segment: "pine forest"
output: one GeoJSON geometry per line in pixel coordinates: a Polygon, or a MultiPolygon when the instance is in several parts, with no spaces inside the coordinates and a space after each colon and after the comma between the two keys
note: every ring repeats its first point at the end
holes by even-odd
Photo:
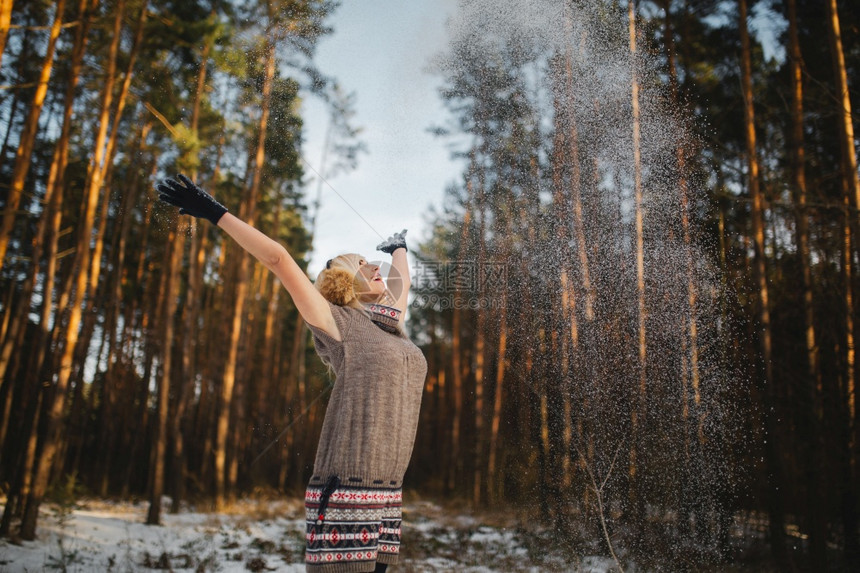
{"type": "MultiPolygon", "coordinates": [[[[860,566],[860,427],[857,420],[855,336],[860,336],[860,138],[860,4],[842,0],[459,0],[446,49],[430,62],[409,62],[439,78],[445,117],[425,122],[463,167],[435,197],[411,197],[427,228],[410,233],[412,299],[407,330],[429,363],[416,441],[406,479],[406,495],[483,509],[508,506],[576,547],[597,540],[599,552],[652,571],[720,570],[729,563],[755,562],[765,570],[857,571],[860,566]],[[761,532],[759,554],[739,553],[732,539],[739,527],[761,532]]],[[[317,44],[338,31],[331,18],[343,7],[332,0],[0,0],[0,538],[31,540],[40,535],[40,509],[72,481],[80,494],[103,499],[146,499],[149,525],[190,502],[221,510],[238,498],[262,492],[298,498],[308,483],[333,377],[316,355],[310,332],[278,279],[213,225],[177,213],[157,200],[157,181],[184,172],[233,213],[283,244],[312,280],[321,269],[308,268],[320,215],[317,179],[357,170],[367,158],[351,94],[316,59],[317,44]],[[323,164],[306,163],[303,101],[322,101],[330,117],[323,164]]]]}

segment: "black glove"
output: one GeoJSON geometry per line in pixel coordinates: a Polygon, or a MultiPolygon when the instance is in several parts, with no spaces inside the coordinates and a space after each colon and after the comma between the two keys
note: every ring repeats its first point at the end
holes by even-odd
{"type": "Polygon", "coordinates": [[[395,233],[385,241],[377,245],[376,249],[388,254],[393,254],[394,251],[400,248],[403,248],[407,250],[405,236],[408,230],[405,229],[399,233],[395,233]]]}
{"type": "Polygon", "coordinates": [[[211,195],[195,184],[186,176],[178,174],[179,181],[170,178],[166,178],[156,186],[160,200],[180,208],[178,213],[206,219],[216,225],[222,216],[227,212],[227,208],[216,201],[211,195]]]}

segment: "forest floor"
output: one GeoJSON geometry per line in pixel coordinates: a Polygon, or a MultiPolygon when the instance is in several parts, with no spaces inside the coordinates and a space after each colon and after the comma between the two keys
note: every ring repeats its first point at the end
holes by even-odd
{"type": "MultiPolygon", "coordinates": [[[[0,538],[0,573],[57,571],[86,573],[99,571],[122,572],[166,571],[223,572],[269,571],[304,572],[303,558],[305,527],[303,501],[296,499],[238,501],[221,513],[202,512],[188,509],[176,514],[163,513],[161,526],[144,525],[148,503],[115,502],[82,500],[69,507],[45,503],[41,512],[37,541],[15,541],[0,538]]],[[[455,514],[431,502],[415,501],[404,505],[404,535],[401,565],[390,569],[402,572],[427,572],[460,571],[474,573],[518,571],[576,571],[598,573],[611,571],[614,561],[603,557],[583,557],[572,563],[569,556],[551,548],[552,540],[526,534],[513,520],[503,524],[508,518],[483,519],[467,513],[455,514]]]]}
{"type": "MultiPolygon", "coordinates": [[[[187,508],[177,514],[163,513],[161,526],[144,525],[148,504],[87,499],[64,504],[43,503],[36,542],[0,539],[0,573],[68,572],[83,573],[102,571],[123,573],[154,571],[232,572],[263,571],[304,572],[303,555],[305,530],[303,500],[263,497],[238,501],[220,514],[187,508]]],[[[442,506],[428,500],[406,500],[403,512],[403,547],[400,565],[390,570],[404,573],[456,571],[469,573],[522,572],[558,572],[607,573],[618,571],[613,558],[600,554],[600,540],[575,550],[552,529],[539,526],[510,510],[472,512],[460,505],[442,506]]],[[[670,570],[675,567],[636,566],[625,562],[625,571],[670,570]]],[[[737,571],[768,570],[717,566],[699,571],[737,571]]]]}

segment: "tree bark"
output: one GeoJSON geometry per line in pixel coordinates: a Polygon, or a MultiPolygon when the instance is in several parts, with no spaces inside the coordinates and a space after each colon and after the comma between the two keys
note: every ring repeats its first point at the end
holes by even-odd
{"type": "MultiPolygon", "coordinates": [[[[175,412],[171,419],[171,456],[173,467],[170,486],[172,496],[171,513],[178,513],[185,494],[185,477],[187,466],[184,437],[188,425],[184,424],[194,380],[194,341],[195,323],[199,319],[201,288],[203,282],[204,244],[204,233],[198,232],[197,220],[192,218],[188,223],[190,237],[189,266],[183,320],[182,366],[175,412]]],[[[201,106],[206,83],[208,61],[212,43],[211,37],[207,37],[201,52],[190,125],[190,131],[196,139],[199,135],[198,128],[201,106]]],[[[191,171],[191,180],[196,180],[198,175],[196,167],[191,171]]],[[[190,163],[197,165],[198,159],[195,155],[190,163]]]]}
{"type": "Polygon", "coordinates": [[[630,0],[628,5],[629,41],[632,64],[631,85],[633,166],[634,178],[635,226],[635,249],[637,285],[639,382],[637,398],[631,412],[631,444],[628,473],[632,514],[634,523],[642,525],[644,518],[644,503],[641,485],[640,467],[644,454],[641,450],[644,443],[643,436],[646,412],[647,382],[647,355],[644,250],[644,229],[642,199],[643,199],[641,162],[639,94],[639,81],[637,72],[636,19],[634,2],[630,0]]]}
{"type": "Polygon", "coordinates": [[[11,16],[14,0],[0,0],[0,61],[2,61],[3,52],[4,53],[11,22],[11,16]]]}
{"type": "MultiPolygon", "coordinates": [[[[100,174],[98,178],[100,182],[106,182],[92,255],[89,285],[86,300],[85,320],[77,346],[75,386],[75,395],[70,416],[72,430],[70,440],[66,440],[66,444],[75,439],[82,440],[81,435],[75,436],[75,429],[79,435],[86,423],[82,418],[82,391],[84,366],[88,355],[97,315],[94,309],[97,300],[103,300],[103,296],[97,296],[97,288],[100,284],[101,268],[105,234],[109,217],[110,197],[109,191],[122,116],[126,105],[134,72],[135,65],[142,41],[148,6],[148,0],[143,2],[137,21],[132,46],[128,55],[128,61],[122,84],[116,98],[116,105],[110,134],[107,138],[104,163],[99,168],[100,174]]],[[[100,351],[96,356],[102,356],[100,351]]]]}
{"type": "MultiPolygon", "coordinates": [[[[248,254],[243,251],[240,255],[236,292],[231,324],[228,354],[222,385],[216,433],[215,458],[216,508],[225,508],[227,492],[225,486],[227,464],[226,460],[229,423],[238,364],[239,345],[245,309],[245,301],[248,290],[250,260],[248,254]]],[[[265,142],[270,109],[270,99],[276,64],[275,44],[271,36],[272,31],[267,31],[265,69],[262,92],[261,115],[258,127],[258,136],[255,148],[252,177],[242,213],[247,223],[254,225],[256,204],[260,187],[265,158],[265,142]]]]}
{"type": "MultiPolygon", "coordinates": [[[[565,98],[567,107],[566,146],[569,172],[570,200],[572,223],[572,233],[575,237],[584,297],[584,316],[587,321],[593,320],[594,314],[595,290],[592,283],[587,251],[581,194],[582,184],[579,136],[574,109],[574,95],[573,60],[572,49],[569,42],[565,56],[565,85],[566,89],[565,98]]],[[[565,1],[565,25],[569,37],[572,33],[572,17],[570,4],[565,1]]]]}
{"type": "MultiPolygon", "coordinates": [[[[850,224],[853,229],[857,230],[860,213],[860,181],[857,170],[857,156],[854,144],[854,130],[847,73],[843,49],[840,22],[836,0],[825,0],[829,42],[839,105],[839,132],[842,157],[842,186],[847,199],[846,208],[855,214],[850,224]]],[[[850,329],[846,331],[846,357],[847,371],[846,375],[847,423],[848,429],[846,433],[848,454],[847,483],[844,487],[846,496],[843,507],[843,524],[845,528],[847,560],[855,566],[860,562],[860,540],[858,536],[857,496],[857,463],[860,456],[860,428],[857,423],[856,408],[856,371],[854,363],[853,314],[846,317],[850,329]]],[[[850,306],[853,313],[853,301],[850,301],[852,284],[850,269],[850,259],[845,264],[849,268],[845,286],[846,306],[850,306]]],[[[850,229],[846,228],[845,233],[851,233],[850,229]]]]}
{"type": "MultiPolygon", "coordinates": [[[[80,327],[83,300],[88,286],[91,251],[89,247],[98,199],[100,183],[95,177],[90,176],[84,197],[84,209],[75,250],[73,296],[66,293],[65,299],[72,299],[69,308],[69,318],[64,330],[64,344],[62,348],[56,382],[48,408],[48,414],[40,453],[34,472],[33,489],[28,497],[21,527],[21,538],[28,540],[34,539],[39,507],[46,491],[55,455],[60,445],[67,390],[73,365],[73,358],[80,327]]],[[[123,13],[124,0],[118,0],[111,51],[108,60],[102,103],[102,110],[94,157],[91,164],[91,170],[94,176],[104,156],[103,147],[106,134],[115,70],[115,65],[123,13]]]]}
{"type": "Polygon", "coordinates": [[[822,385],[815,332],[813,290],[810,262],[809,231],[803,126],[803,64],[798,32],[795,0],[788,0],[786,8],[789,22],[788,48],[792,91],[791,108],[791,133],[792,183],[795,208],[795,242],[803,288],[802,299],[806,348],[806,386],[809,427],[809,437],[807,441],[806,466],[807,491],[810,523],[810,549],[812,562],[823,565],[826,561],[826,522],[823,504],[819,503],[823,493],[823,483],[826,467],[823,458],[825,447],[822,437],[823,414],[821,397],[822,385]]]}
{"type": "MultiPolygon", "coordinates": [[[[451,346],[452,376],[452,390],[454,401],[451,422],[451,447],[448,459],[450,463],[447,474],[447,488],[450,493],[455,489],[461,475],[462,464],[461,447],[461,426],[463,407],[463,361],[461,339],[462,311],[459,304],[453,304],[451,332],[452,336],[451,346]]],[[[460,262],[465,255],[465,245],[468,238],[468,230],[471,224],[471,198],[466,205],[461,230],[461,247],[460,262]]],[[[460,292],[459,288],[454,292],[455,300],[459,298],[460,292]]]]}
{"type": "MultiPolygon", "coordinates": [[[[17,149],[13,171],[8,190],[8,196],[0,227],[0,271],[3,267],[6,253],[11,237],[18,209],[31,162],[35,142],[39,127],[39,119],[44,102],[52,70],[56,44],[61,30],[66,0],[58,0],[44,60],[41,69],[38,81],[17,149]]],[[[6,0],[11,11],[11,0],[6,0]]],[[[7,6],[0,6],[0,10],[6,9],[7,6]]],[[[5,42],[5,33],[1,39],[5,42]]],[[[2,30],[2,22],[0,22],[0,30],[2,30]]],[[[0,17],[3,18],[2,11],[0,17]]]]}
{"type": "MultiPolygon", "coordinates": [[[[855,311],[853,299],[853,234],[854,224],[850,197],[846,194],[843,199],[844,211],[842,240],[841,265],[844,298],[843,298],[845,337],[845,347],[843,351],[845,385],[850,409],[852,399],[850,394],[856,374],[855,337],[855,311]]],[[[854,478],[856,471],[853,452],[850,419],[844,425],[848,435],[843,435],[846,439],[840,453],[847,454],[847,459],[841,459],[840,468],[843,478],[843,502],[850,505],[843,505],[842,510],[843,523],[846,527],[846,560],[850,563],[858,561],[857,548],[856,513],[854,491],[857,486],[854,478]]]]}
{"type": "Polygon", "coordinates": [[[150,525],[159,525],[161,510],[161,497],[164,490],[164,475],[168,435],[168,421],[170,386],[172,374],[176,309],[179,296],[179,274],[187,231],[187,218],[182,216],[176,229],[170,236],[166,269],[165,296],[162,317],[162,326],[163,330],[161,368],[158,384],[156,418],[151,456],[152,461],[150,483],[150,503],[147,515],[146,523],[150,525]]]}
{"type": "Polygon", "coordinates": [[[741,42],[741,59],[745,133],[747,152],[748,184],[751,201],[751,212],[754,249],[754,275],[757,288],[761,353],[763,364],[765,405],[764,409],[766,438],[765,453],[768,472],[768,502],[770,518],[769,527],[771,548],[778,564],[782,567],[786,566],[784,508],[782,498],[783,474],[776,420],[780,416],[772,364],[772,333],[766,263],[764,216],[764,201],[760,189],[752,89],[750,43],[747,27],[747,0],[738,0],[739,16],[738,20],[741,42]]]}
{"type": "MultiPolygon", "coordinates": [[[[484,487],[485,469],[485,392],[486,330],[486,311],[479,310],[475,319],[474,362],[475,392],[474,390],[475,408],[474,416],[473,488],[472,501],[477,508],[482,502],[482,491],[484,487]]],[[[478,174],[476,211],[478,218],[478,250],[475,270],[476,288],[475,293],[480,300],[485,294],[480,278],[485,264],[486,254],[485,234],[486,224],[485,175],[483,169],[479,167],[478,174]]]]}

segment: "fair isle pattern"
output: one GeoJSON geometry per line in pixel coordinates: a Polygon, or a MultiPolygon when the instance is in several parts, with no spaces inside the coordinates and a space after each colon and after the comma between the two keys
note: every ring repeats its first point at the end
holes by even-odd
{"type": "Polygon", "coordinates": [[[309,486],[305,497],[306,519],[306,566],[308,571],[323,572],[372,571],[377,561],[390,564],[397,563],[400,545],[402,489],[373,489],[342,485],[334,489],[326,500],[323,487],[309,486]]]}
{"type": "MultiPolygon", "coordinates": [[[[349,488],[347,485],[336,489],[329,497],[329,504],[344,502],[343,503],[385,504],[402,504],[402,489],[371,489],[349,488]]],[[[323,492],[323,488],[314,488],[307,489],[305,501],[313,503],[319,503],[323,492]]]]}

